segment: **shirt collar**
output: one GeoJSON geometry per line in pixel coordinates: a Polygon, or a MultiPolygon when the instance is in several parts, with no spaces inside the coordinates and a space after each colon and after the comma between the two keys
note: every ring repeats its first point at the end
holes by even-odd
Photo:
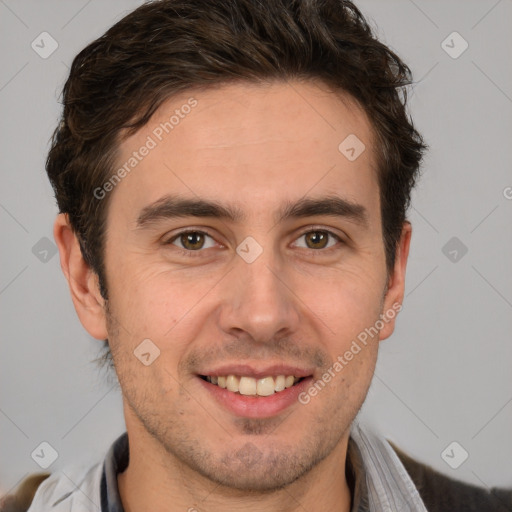
{"type": "Polygon", "coordinates": [[[129,459],[128,435],[126,431],[112,444],[107,454],[104,462],[100,493],[101,497],[101,512],[124,512],[119,492],[117,477],[118,474],[123,472],[128,467],[129,459]]]}
{"type": "Polygon", "coordinates": [[[364,465],[360,450],[352,437],[350,437],[348,442],[345,468],[345,472],[349,488],[351,492],[351,512],[369,512],[368,495],[368,490],[365,475],[364,465]]]}

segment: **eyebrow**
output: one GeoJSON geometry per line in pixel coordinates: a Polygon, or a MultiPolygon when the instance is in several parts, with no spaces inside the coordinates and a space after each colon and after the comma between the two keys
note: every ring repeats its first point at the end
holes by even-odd
{"type": "MultiPolygon", "coordinates": [[[[236,223],[245,220],[247,217],[243,210],[234,205],[225,205],[213,200],[184,198],[176,195],[167,195],[143,208],[138,217],[136,223],[139,229],[162,220],[185,217],[212,218],[231,221],[236,223]]],[[[277,223],[292,219],[309,217],[321,215],[348,219],[364,227],[368,227],[368,212],[364,206],[334,195],[317,198],[302,198],[294,202],[288,200],[277,212],[274,219],[277,223]]]]}

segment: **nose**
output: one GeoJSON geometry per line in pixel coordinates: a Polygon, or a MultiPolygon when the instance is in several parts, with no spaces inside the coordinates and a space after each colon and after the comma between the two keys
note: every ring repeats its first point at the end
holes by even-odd
{"type": "Polygon", "coordinates": [[[225,284],[225,295],[219,318],[221,329],[228,334],[238,336],[246,336],[255,343],[262,344],[269,344],[284,336],[289,336],[297,330],[300,318],[300,302],[294,293],[293,288],[287,280],[287,271],[281,267],[271,250],[265,250],[253,263],[248,263],[242,258],[237,256],[234,269],[227,276],[228,280],[225,284]]]}

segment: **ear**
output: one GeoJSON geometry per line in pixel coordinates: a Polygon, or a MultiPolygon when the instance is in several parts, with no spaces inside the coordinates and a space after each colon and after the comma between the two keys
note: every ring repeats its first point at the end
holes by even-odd
{"type": "Polygon", "coordinates": [[[412,227],[410,223],[406,221],[403,225],[400,240],[396,251],[394,267],[388,281],[388,288],[384,299],[382,315],[384,315],[384,326],[380,332],[379,339],[383,340],[389,337],[394,331],[396,317],[401,309],[404,296],[406,268],[408,257],[412,232],[412,227]]]}
{"type": "Polygon", "coordinates": [[[106,327],[105,302],[100,292],[98,276],[84,260],[78,240],[70,225],[67,214],[58,214],[54,224],[54,237],[59,249],[61,268],[68,282],[72,300],[80,321],[89,334],[95,338],[105,340],[108,336],[106,327]]]}

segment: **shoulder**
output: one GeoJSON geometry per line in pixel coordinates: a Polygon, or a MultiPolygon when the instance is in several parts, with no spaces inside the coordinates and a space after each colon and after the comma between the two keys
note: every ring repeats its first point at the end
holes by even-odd
{"type": "Polygon", "coordinates": [[[0,512],[46,512],[50,510],[57,512],[69,512],[89,509],[92,502],[96,509],[100,510],[100,487],[103,463],[98,463],[92,466],[74,465],[52,473],[41,473],[29,475],[17,488],[14,493],[4,497],[0,502],[0,512]]]}
{"type": "Polygon", "coordinates": [[[86,510],[101,510],[102,485],[106,486],[107,473],[116,475],[119,464],[127,464],[128,458],[128,441],[127,434],[125,431],[112,443],[104,458],[95,464],[75,464],[67,466],[53,473],[43,473],[31,475],[22,482],[14,493],[4,498],[0,503],[0,512],[74,512],[82,512],[86,510]]]}
{"type": "Polygon", "coordinates": [[[510,512],[512,508],[512,489],[487,489],[462,482],[451,478],[412,458],[397,447],[392,443],[388,441],[404,466],[414,483],[427,509],[431,512],[439,512],[463,510],[467,512],[510,512]]]}
{"type": "Polygon", "coordinates": [[[27,511],[40,484],[50,476],[50,473],[36,473],[30,475],[23,480],[12,494],[9,494],[0,499],[0,511],[5,512],[23,512],[27,511]]]}

